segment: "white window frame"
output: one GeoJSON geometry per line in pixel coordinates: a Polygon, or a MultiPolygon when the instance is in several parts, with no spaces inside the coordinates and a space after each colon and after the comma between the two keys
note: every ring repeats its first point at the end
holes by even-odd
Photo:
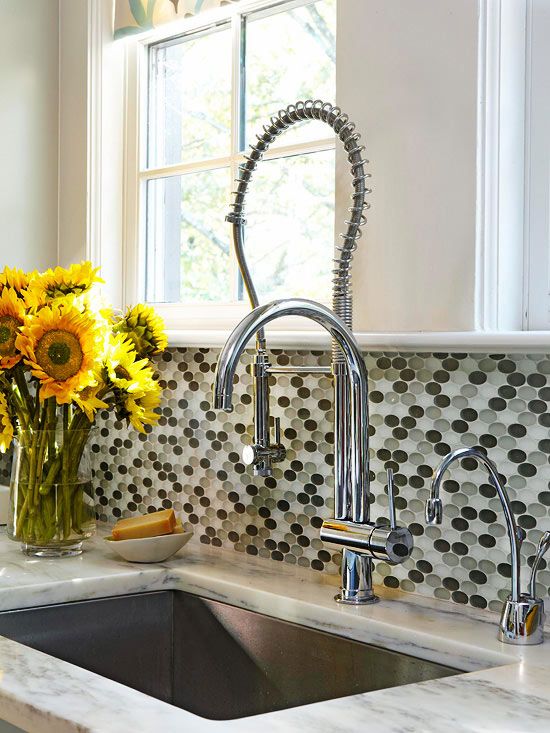
{"type": "Polygon", "coordinates": [[[484,59],[480,89],[484,105],[480,120],[480,166],[479,207],[480,215],[479,308],[478,326],[482,329],[509,333],[508,341],[520,349],[530,347],[548,350],[550,343],[550,105],[548,91],[550,84],[550,7],[547,0],[480,0],[482,13],[480,57],[484,59]]]}
{"type": "Polygon", "coordinates": [[[526,0],[480,0],[480,11],[478,57],[477,203],[476,328],[481,331],[517,333],[524,329],[525,282],[523,278],[524,258],[524,208],[522,204],[524,195],[524,100],[526,37],[525,32],[526,0]]]}
{"type": "Polygon", "coordinates": [[[525,199],[525,228],[526,250],[525,277],[526,291],[524,319],[526,329],[550,329],[550,94],[550,46],[548,40],[550,36],[550,4],[545,0],[527,0],[526,25],[526,47],[527,51],[525,81],[526,94],[525,199]]]}
{"type": "MultiPolygon", "coordinates": [[[[232,182],[237,176],[238,166],[244,159],[244,153],[239,148],[238,122],[241,100],[241,92],[239,82],[242,17],[253,13],[267,16],[282,11],[313,4],[317,0],[241,0],[239,4],[234,4],[162,27],[127,45],[126,84],[126,123],[125,218],[126,222],[124,268],[124,289],[123,298],[125,306],[144,299],[145,290],[144,268],[146,263],[144,201],[146,183],[150,180],[181,174],[229,167],[232,182]],[[232,39],[232,122],[230,152],[227,156],[154,168],[145,168],[147,138],[145,126],[148,91],[148,46],[174,37],[204,32],[224,24],[230,24],[232,39]]],[[[246,297],[245,300],[222,303],[194,302],[188,303],[155,303],[155,308],[164,319],[169,331],[178,333],[185,340],[192,335],[202,334],[203,343],[219,342],[220,333],[225,334],[251,309],[246,297]]],[[[331,136],[285,146],[283,141],[273,146],[264,155],[264,160],[335,150],[335,137],[331,136]]],[[[286,332],[299,330],[295,338],[300,342],[302,332],[320,331],[315,325],[302,319],[286,319],[273,325],[272,330],[286,332]]],[[[231,249],[231,263],[236,277],[236,259],[231,249]]],[[[330,302],[330,292],[326,292],[325,302],[330,302]]]]}

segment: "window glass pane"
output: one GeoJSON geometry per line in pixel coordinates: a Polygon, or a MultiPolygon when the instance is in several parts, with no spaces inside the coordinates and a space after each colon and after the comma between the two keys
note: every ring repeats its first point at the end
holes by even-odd
{"type": "Polygon", "coordinates": [[[246,251],[252,275],[262,303],[277,297],[301,296],[324,301],[330,300],[330,284],[334,237],[334,151],[278,159],[262,162],[255,173],[247,204],[246,251]]]}
{"type": "MultiPolygon", "coordinates": [[[[271,15],[253,14],[248,18],[246,33],[246,125],[248,142],[255,140],[255,134],[261,131],[262,124],[279,110],[297,101],[312,98],[334,103],[335,95],[335,56],[336,0],[320,0],[316,3],[271,15]]],[[[285,145],[317,138],[330,137],[331,131],[325,123],[308,121],[297,125],[283,133],[278,142],[285,145]]]]}
{"type": "Polygon", "coordinates": [[[149,121],[148,164],[150,168],[207,158],[226,156],[230,153],[231,107],[231,33],[227,26],[224,29],[174,42],[168,45],[152,47],[151,79],[149,105],[149,121]]]}
{"type": "Polygon", "coordinates": [[[227,208],[230,175],[229,168],[152,180],[147,183],[147,260],[146,283],[147,300],[152,302],[232,301],[228,227],[224,219],[227,208]]]}

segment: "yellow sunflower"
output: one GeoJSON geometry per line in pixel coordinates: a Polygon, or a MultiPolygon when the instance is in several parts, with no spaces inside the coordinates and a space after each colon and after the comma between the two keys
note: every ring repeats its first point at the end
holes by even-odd
{"type": "Polygon", "coordinates": [[[85,387],[78,392],[73,393],[71,400],[83,411],[90,422],[93,422],[95,417],[96,410],[108,408],[109,405],[97,396],[99,391],[105,386],[100,383],[93,386],[85,387]]]}
{"type": "Polygon", "coordinates": [[[155,377],[147,359],[138,359],[133,343],[125,334],[119,333],[112,335],[105,366],[108,378],[114,387],[129,395],[140,396],[151,390],[155,377]]]}
{"type": "Polygon", "coordinates": [[[12,443],[14,431],[11,419],[11,417],[6,398],[4,394],[0,392],[0,452],[5,453],[12,443]]]}
{"type": "Polygon", "coordinates": [[[16,346],[16,339],[19,333],[19,329],[23,324],[25,316],[25,309],[22,300],[17,296],[17,292],[12,287],[4,287],[0,294],[0,369],[6,370],[12,368],[21,360],[22,356],[16,346]]]}
{"type": "Polygon", "coordinates": [[[34,272],[26,273],[21,269],[5,267],[0,274],[0,290],[7,288],[5,287],[11,288],[16,292],[19,297],[23,297],[31,279],[37,274],[34,272]]]}
{"type": "Polygon", "coordinates": [[[95,318],[72,307],[60,304],[43,307],[36,315],[29,316],[16,339],[16,346],[24,355],[26,364],[30,367],[32,373],[40,382],[40,400],[54,396],[59,404],[65,404],[70,402],[74,393],[95,384],[98,361],[103,354],[103,334],[95,318]]]}
{"type": "Polygon", "coordinates": [[[140,304],[126,310],[126,314],[115,323],[113,330],[117,333],[124,333],[132,339],[139,357],[148,357],[164,350],[167,346],[164,322],[151,306],[140,304]]]}
{"type": "Polygon", "coordinates": [[[105,282],[97,275],[99,268],[93,268],[91,262],[88,261],[72,265],[68,268],[57,267],[46,271],[37,275],[31,279],[27,290],[26,301],[30,307],[40,307],[46,304],[51,304],[61,299],[73,298],[72,306],[76,306],[74,299],[89,293],[95,283],[105,282]]]}
{"type": "Polygon", "coordinates": [[[157,423],[160,416],[156,411],[160,403],[161,394],[162,390],[156,381],[151,390],[141,397],[135,397],[129,396],[124,403],[124,408],[125,416],[135,429],[141,433],[145,433],[144,425],[152,425],[157,423]]]}

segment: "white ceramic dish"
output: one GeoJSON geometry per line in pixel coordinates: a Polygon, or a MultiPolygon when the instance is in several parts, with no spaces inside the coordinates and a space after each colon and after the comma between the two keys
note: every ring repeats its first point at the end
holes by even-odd
{"type": "Polygon", "coordinates": [[[112,536],[105,537],[104,539],[108,544],[109,548],[126,560],[130,562],[149,563],[162,562],[168,559],[186,545],[192,536],[193,532],[180,532],[176,533],[154,537],[123,540],[113,540],[112,536]]]}

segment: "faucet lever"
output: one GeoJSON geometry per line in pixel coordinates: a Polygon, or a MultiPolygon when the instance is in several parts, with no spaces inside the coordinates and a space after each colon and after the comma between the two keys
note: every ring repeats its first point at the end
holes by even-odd
{"type": "Polygon", "coordinates": [[[390,467],[387,470],[388,494],[389,510],[390,528],[394,531],[397,527],[396,512],[394,478],[393,471],[390,467]]]}
{"type": "Polygon", "coordinates": [[[442,523],[443,515],[443,508],[441,499],[439,498],[430,497],[426,502],[425,516],[427,524],[431,525],[440,524],[442,523]]]}
{"type": "Polygon", "coordinates": [[[536,578],[539,567],[545,553],[550,547],[550,531],[546,531],[541,537],[537,549],[531,572],[529,584],[529,593],[531,597],[536,598],[536,578]]]}
{"type": "Polygon", "coordinates": [[[276,447],[281,445],[281,434],[280,421],[280,417],[275,417],[274,420],[275,442],[276,447]]]}

